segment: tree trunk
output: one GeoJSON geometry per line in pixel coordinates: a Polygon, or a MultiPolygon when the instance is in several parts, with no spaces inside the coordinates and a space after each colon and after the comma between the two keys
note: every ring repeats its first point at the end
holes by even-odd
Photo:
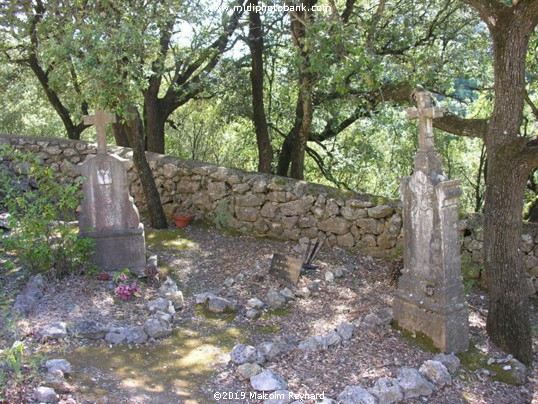
{"type": "Polygon", "coordinates": [[[114,138],[117,146],[126,147],[131,147],[129,143],[128,136],[125,125],[124,125],[120,123],[120,119],[117,115],[116,119],[116,123],[112,124],[114,138]]]}
{"type": "Polygon", "coordinates": [[[128,123],[125,130],[129,138],[129,143],[132,145],[134,166],[139,176],[146,200],[148,211],[150,216],[151,226],[156,229],[160,229],[167,228],[168,224],[162,206],[159,193],[155,183],[153,175],[145,155],[143,131],[143,126],[137,108],[130,108],[130,115],[128,123]]]}
{"type": "Polygon", "coordinates": [[[286,137],[282,145],[278,158],[277,175],[287,177],[289,173],[289,169],[291,162],[291,157],[292,149],[295,137],[293,129],[286,137]]]}
{"type": "Polygon", "coordinates": [[[296,104],[295,118],[294,125],[285,138],[280,151],[278,164],[277,171],[277,175],[287,177],[289,174],[289,170],[291,162],[292,156],[292,151],[294,147],[300,129],[302,125],[303,117],[303,110],[304,104],[302,99],[302,95],[300,92],[296,104]]]}
{"type": "Polygon", "coordinates": [[[144,94],[144,107],[146,135],[145,144],[147,150],[153,152],[161,154],[165,154],[165,122],[168,115],[161,104],[160,100],[158,99],[157,94],[153,94],[153,92],[148,92],[144,94]]]}
{"type": "Polygon", "coordinates": [[[298,49],[300,53],[301,61],[299,68],[299,96],[298,103],[302,104],[299,108],[298,104],[296,114],[301,113],[300,119],[296,118],[296,122],[292,147],[291,152],[291,164],[290,177],[297,179],[304,179],[304,164],[306,147],[313,118],[313,111],[312,90],[314,82],[314,78],[313,73],[309,71],[310,67],[310,49],[306,43],[306,39],[308,26],[312,19],[312,12],[311,8],[316,2],[316,0],[302,0],[299,5],[305,7],[306,11],[299,13],[298,11],[290,12],[292,37],[295,45],[298,49]]]}
{"type": "Polygon", "coordinates": [[[528,173],[515,169],[513,157],[504,155],[502,151],[495,153],[488,151],[488,178],[492,178],[486,186],[484,232],[486,236],[484,241],[485,263],[489,294],[489,309],[487,321],[487,330],[490,337],[499,347],[511,353],[522,362],[528,365],[532,362],[532,343],[530,329],[529,304],[523,258],[520,250],[522,225],[523,194],[528,173]]]}
{"type": "Polygon", "coordinates": [[[313,107],[311,94],[312,84],[311,77],[307,76],[301,80],[301,89],[303,105],[303,115],[301,125],[294,140],[291,156],[291,166],[290,177],[301,180],[304,179],[304,167],[306,147],[310,132],[313,116],[313,107]]]}
{"type": "MultiPolygon", "coordinates": [[[[256,133],[258,152],[258,171],[264,173],[271,173],[272,167],[273,151],[269,135],[265,111],[264,100],[263,75],[264,77],[263,59],[264,41],[261,20],[259,12],[254,11],[250,11],[249,16],[249,45],[251,52],[251,70],[250,75],[251,79],[252,91],[253,119],[256,133]]],[[[258,0],[251,0],[250,3],[255,9],[258,5],[258,0]]]]}
{"type": "Polygon", "coordinates": [[[525,86],[525,65],[529,36],[532,30],[526,31],[517,20],[516,15],[510,7],[505,13],[498,15],[498,23],[489,25],[493,41],[495,81],[494,85],[495,97],[494,109],[485,140],[488,156],[485,201],[484,242],[485,263],[490,298],[487,325],[488,334],[495,343],[527,365],[532,364],[532,344],[529,311],[529,304],[523,258],[520,249],[522,225],[523,198],[526,181],[532,169],[523,159],[526,140],[519,136],[524,104],[525,86]]]}

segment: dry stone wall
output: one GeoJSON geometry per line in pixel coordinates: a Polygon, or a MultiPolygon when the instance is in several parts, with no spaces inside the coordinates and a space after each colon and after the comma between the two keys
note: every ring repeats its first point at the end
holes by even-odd
{"type": "MultiPolygon", "coordinates": [[[[147,157],[166,213],[170,218],[175,211],[185,211],[218,226],[254,235],[293,240],[304,238],[316,238],[321,234],[326,235],[328,245],[349,248],[368,247],[369,251],[390,252],[397,247],[401,232],[401,219],[399,202],[276,176],[254,173],[161,155],[148,153],[147,157]]],[[[96,144],[78,141],[2,136],[3,141],[16,147],[38,154],[45,164],[72,177],[77,175],[74,167],[96,152],[96,144]]],[[[130,183],[130,190],[140,211],[146,211],[146,204],[140,182],[130,160],[127,167],[130,183]]],[[[109,147],[109,151],[128,159],[133,156],[129,148],[109,147]]]]}
{"type": "MultiPolygon", "coordinates": [[[[402,223],[400,202],[370,195],[351,192],[281,177],[254,173],[156,154],[148,152],[147,157],[160,193],[163,206],[169,218],[176,211],[192,212],[196,217],[220,227],[258,236],[292,240],[317,237],[321,234],[327,235],[327,245],[395,256],[401,254],[402,223]]],[[[75,166],[85,160],[89,154],[96,154],[96,144],[80,141],[23,137],[0,135],[0,142],[38,154],[43,159],[43,163],[73,178],[77,176],[75,166]]],[[[462,238],[462,266],[465,278],[485,281],[487,275],[483,268],[483,234],[480,218],[471,215],[460,222],[462,238]]],[[[538,286],[538,228],[527,226],[522,237],[522,247],[528,272],[529,294],[535,294],[538,286]]],[[[126,163],[130,182],[130,191],[140,212],[146,211],[146,204],[139,180],[131,160],[126,163]]],[[[132,158],[132,152],[129,148],[109,147],[109,152],[128,159],[132,158]]]]}

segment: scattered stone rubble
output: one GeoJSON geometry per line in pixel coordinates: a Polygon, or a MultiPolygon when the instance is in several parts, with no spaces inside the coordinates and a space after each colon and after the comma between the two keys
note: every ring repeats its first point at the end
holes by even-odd
{"type": "MultiPolygon", "coordinates": [[[[151,339],[167,337],[172,334],[172,320],[177,310],[181,310],[184,306],[184,297],[177,284],[169,276],[156,293],[160,296],[147,303],[149,317],[142,326],[135,326],[117,327],[91,320],[81,320],[69,326],[64,322],[56,322],[44,325],[35,332],[37,336],[42,342],[67,338],[69,336],[94,340],[104,340],[111,345],[126,344],[141,344],[151,339]]],[[[30,285],[39,285],[39,282],[31,281],[30,285]]],[[[25,288],[25,290],[34,290],[35,286],[30,289],[25,288]]],[[[33,297],[37,293],[30,293],[33,297]]],[[[23,301],[22,298],[15,301],[23,301]]]]}
{"type": "Polygon", "coordinates": [[[67,380],[72,372],[72,365],[65,359],[50,359],[45,364],[47,371],[43,384],[35,389],[33,396],[36,401],[40,403],[57,403],[59,400],[59,394],[73,393],[75,389],[67,380]]]}

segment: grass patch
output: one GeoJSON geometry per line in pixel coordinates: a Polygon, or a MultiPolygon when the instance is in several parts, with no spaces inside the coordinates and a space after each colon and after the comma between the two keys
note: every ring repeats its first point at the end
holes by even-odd
{"type": "Polygon", "coordinates": [[[282,327],[280,325],[274,324],[276,325],[262,325],[258,326],[256,325],[251,328],[247,331],[251,334],[260,335],[266,335],[275,334],[281,331],[282,327]]]}
{"type": "Polygon", "coordinates": [[[284,308],[280,308],[268,310],[267,312],[262,315],[262,317],[269,318],[274,317],[272,316],[282,317],[286,316],[292,313],[292,311],[293,311],[291,307],[286,307],[284,308]]]}

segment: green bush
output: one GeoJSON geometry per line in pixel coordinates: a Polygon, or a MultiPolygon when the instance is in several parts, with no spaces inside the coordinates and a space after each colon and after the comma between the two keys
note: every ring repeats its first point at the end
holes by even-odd
{"type": "Polygon", "coordinates": [[[22,264],[27,266],[33,273],[40,273],[52,277],[61,277],[71,273],[80,273],[87,267],[94,242],[90,239],[78,237],[75,213],[81,199],[80,180],[70,181],[54,172],[52,168],[43,166],[38,156],[12,149],[4,145],[0,145],[0,157],[9,163],[10,169],[4,164],[0,169],[0,210],[9,213],[7,221],[10,231],[1,235],[1,242],[6,250],[16,252],[22,264]]]}

